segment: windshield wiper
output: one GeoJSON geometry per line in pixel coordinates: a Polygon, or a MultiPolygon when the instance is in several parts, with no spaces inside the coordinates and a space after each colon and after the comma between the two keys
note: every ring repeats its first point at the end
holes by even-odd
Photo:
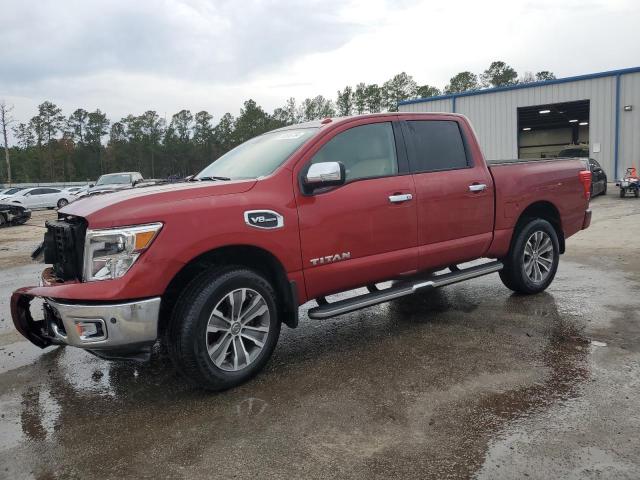
{"type": "Polygon", "coordinates": [[[230,177],[218,176],[203,176],[205,177],[193,178],[192,181],[230,181],[231,179],[230,177]]]}

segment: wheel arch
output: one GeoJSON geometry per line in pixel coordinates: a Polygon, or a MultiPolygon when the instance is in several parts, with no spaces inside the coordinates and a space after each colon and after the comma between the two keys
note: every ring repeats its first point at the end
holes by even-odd
{"type": "Polygon", "coordinates": [[[559,246],[561,255],[565,252],[565,238],[562,226],[561,217],[559,211],[555,205],[548,201],[545,200],[532,203],[523,210],[517,220],[512,237],[512,243],[515,238],[518,231],[525,222],[533,218],[540,218],[546,220],[553,226],[558,238],[559,246]]]}
{"type": "Polygon", "coordinates": [[[169,283],[163,295],[160,313],[159,335],[163,334],[168,326],[173,308],[180,294],[192,279],[204,271],[215,266],[236,265],[249,268],[258,272],[271,282],[278,296],[278,308],[283,316],[281,321],[293,329],[298,326],[298,302],[295,283],[289,281],[285,269],[279,260],[270,252],[262,248],[250,245],[232,245],[213,249],[199,255],[188,262],[177,272],[169,283]]]}

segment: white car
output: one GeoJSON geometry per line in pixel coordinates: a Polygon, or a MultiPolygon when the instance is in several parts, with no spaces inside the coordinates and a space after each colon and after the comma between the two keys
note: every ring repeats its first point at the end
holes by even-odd
{"type": "Polygon", "coordinates": [[[86,186],[75,186],[66,188],[65,191],[70,193],[75,196],[77,196],[82,193],[88,190],[89,186],[85,185],[86,186]]]}
{"type": "Polygon", "coordinates": [[[0,190],[0,198],[3,198],[14,194],[18,192],[24,188],[21,187],[11,187],[6,189],[0,190]]]}
{"type": "Polygon", "coordinates": [[[23,189],[9,196],[1,196],[0,203],[20,205],[30,209],[43,208],[61,208],[76,199],[71,193],[61,189],[50,187],[34,187],[23,189]]]}

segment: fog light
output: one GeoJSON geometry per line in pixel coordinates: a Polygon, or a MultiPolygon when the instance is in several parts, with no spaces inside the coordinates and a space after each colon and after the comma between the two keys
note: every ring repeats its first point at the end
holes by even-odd
{"type": "Polygon", "coordinates": [[[85,320],[81,321],[75,321],[75,327],[77,332],[80,340],[86,341],[90,340],[92,341],[104,339],[106,337],[104,325],[102,320],[85,320]]]}

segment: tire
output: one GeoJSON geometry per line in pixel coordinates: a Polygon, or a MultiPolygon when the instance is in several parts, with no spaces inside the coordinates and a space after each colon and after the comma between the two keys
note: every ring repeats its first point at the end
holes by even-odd
{"type": "Polygon", "coordinates": [[[626,193],[625,189],[623,188],[621,188],[620,191],[620,198],[624,198],[626,193]]]}
{"type": "Polygon", "coordinates": [[[2,213],[0,213],[0,228],[4,226],[7,222],[7,220],[4,214],[2,213]]]}
{"type": "Polygon", "coordinates": [[[518,293],[527,294],[534,294],[544,291],[551,283],[555,276],[559,261],[559,244],[557,234],[554,228],[548,221],[537,218],[522,222],[516,233],[507,257],[503,259],[504,267],[500,272],[500,278],[506,287],[518,293]],[[538,254],[534,257],[531,253],[538,254]]]}
{"type": "Polygon", "coordinates": [[[256,272],[240,266],[222,268],[199,275],[183,290],[174,308],[166,339],[170,356],[178,371],[195,386],[213,391],[221,391],[244,383],[255,375],[266,365],[277,343],[281,327],[275,291],[269,282],[256,272]],[[243,323],[242,316],[256,313],[255,307],[264,312],[243,323]],[[237,313],[231,303],[237,304],[241,300],[237,313]],[[214,310],[218,313],[215,317],[214,310]]]}
{"type": "Polygon", "coordinates": [[[638,189],[636,188],[634,192],[634,196],[637,198],[640,197],[640,189],[638,189]]]}
{"type": "Polygon", "coordinates": [[[602,194],[604,196],[608,195],[607,194],[607,191],[608,185],[606,180],[605,180],[603,189],[602,194]]]}
{"type": "Polygon", "coordinates": [[[60,209],[64,207],[69,203],[67,199],[63,198],[62,198],[58,200],[57,204],[57,208],[60,209]]]}

